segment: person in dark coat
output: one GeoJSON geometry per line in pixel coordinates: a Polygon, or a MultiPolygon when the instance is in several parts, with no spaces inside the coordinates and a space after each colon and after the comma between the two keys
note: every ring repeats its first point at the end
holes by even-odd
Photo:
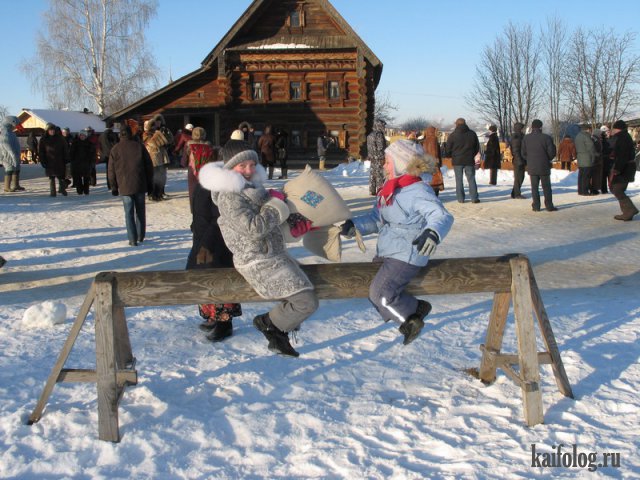
{"type": "Polygon", "coordinates": [[[114,196],[122,195],[129,246],[136,246],[144,240],[146,231],[145,193],[153,190],[153,167],[150,156],[144,145],[133,137],[130,127],[126,126],[120,131],[120,141],[112,148],[108,165],[108,178],[114,196]]]}
{"type": "MultiPolygon", "coordinates": [[[[106,125],[106,129],[99,135],[100,159],[101,163],[105,163],[106,169],[108,172],[108,162],[111,149],[118,143],[118,137],[114,131],[113,133],[113,122],[109,121],[106,125]]],[[[109,182],[107,177],[107,189],[111,190],[109,182]]]]}
{"type": "Polygon", "coordinates": [[[553,203],[550,177],[551,169],[551,164],[556,155],[556,148],[552,138],[548,135],[541,132],[543,123],[538,119],[533,119],[531,126],[531,132],[524,137],[522,143],[521,152],[522,156],[526,163],[531,182],[532,198],[532,211],[540,211],[541,206],[539,192],[539,185],[542,184],[545,205],[545,209],[550,212],[558,210],[553,203]]]}
{"type": "Polygon", "coordinates": [[[277,157],[279,161],[281,170],[281,175],[279,179],[288,179],[288,170],[287,166],[288,154],[288,134],[282,129],[278,129],[276,137],[275,145],[277,157]]]}
{"type": "Polygon", "coordinates": [[[475,176],[475,157],[480,148],[479,141],[476,133],[468,127],[464,118],[458,118],[455,123],[455,130],[449,135],[446,146],[446,156],[452,158],[452,163],[454,170],[456,182],[456,197],[459,203],[464,203],[465,199],[465,195],[463,181],[463,174],[466,176],[469,187],[469,193],[472,203],[480,203],[475,176]]]}
{"type": "Polygon", "coordinates": [[[603,165],[603,169],[600,189],[602,193],[608,193],[608,184],[610,173],[613,163],[611,156],[611,146],[609,140],[609,128],[604,124],[600,129],[600,136],[601,156],[603,165]]]}
{"type": "Polygon", "coordinates": [[[491,133],[488,139],[485,149],[485,169],[490,169],[490,178],[489,185],[497,185],[497,172],[501,167],[501,156],[499,140],[498,138],[496,125],[490,125],[489,130],[491,133]]]}
{"type": "MultiPolygon", "coordinates": [[[[268,178],[270,181],[273,177],[275,158],[275,137],[272,133],[272,126],[267,125],[262,136],[258,139],[258,148],[260,152],[261,160],[261,164],[266,170],[268,167],[268,178]]],[[[246,142],[250,144],[252,144],[248,141],[246,142]]]]}
{"type": "Polygon", "coordinates": [[[27,147],[30,153],[32,163],[38,163],[38,140],[36,135],[33,130],[28,134],[27,143],[27,147]]]}
{"type": "Polygon", "coordinates": [[[634,143],[627,129],[627,124],[622,120],[618,120],[613,124],[611,132],[614,145],[612,154],[613,158],[613,165],[611,171],[611,191],[619,202],[622,213],[613,217],[617,220],[626,221],[631,221],[635,215],[640,213],[631,200],[625,193],[629,183],[635,180],[636,165],[635,160],[635,150],[634,143]]]}
{"type": "Polygon", "coordinates": [[[521,188],[525,176],[526,164],[521,154],[521,148],[523,136],[522,131],[525,125],[519,122],[518,122],[514,124],[513,131],[511,138],[510,146],[512,154],[514,174],[514,185],[511,194],[511,199],[525,199],[526,197],[522,195],[521,188]]]}
{"type": "Polygon", "coordinates": [[[70,150],[70,159],[73,182],[78,195],[88,195],[91,181],[91,171],[96,154],[94,145],[88,139],[88,130],[79,131],[77,138],[73,140],[70,150]]]}
{"type": "Polygon", "coordinates": [[[57,193],[55,180],[58,179],[58,184],[61,195],[67,196],[66,187],[67,185],[65,177],[66,173],[66,164],[69,158],[69,150],[67,142],[60,134],[56,133],[56,127],[53,123],[48,123],[45,128],[45,133],[39,143],[39,157],[41,165],[45,168],[45,174],[50,178],[50,196],[55,197],[57,193]]]}
{"type": "MultiPolygon", "coordinates": [[[[203,187],[197,180],[199,168],[194,173],[196,181],[193,192],[191,230],[193,234],[193,243],[187,261],[186,269],[211,268],[233,268],[233,256],[224,241],[218,222],[220,214],[218,208],[212,201],[211,192],[203,187]]],[[[242,315],[241,305],[236,303],[228,304],[207,304],[199,305],[199,313],[205,320],[199,327],[208,333],[207,339],[213,342],[219,342],[232,335],[233,329],[232,318],[242,315]]],[[[193,132],[196,133],[198,126],[193,132]]],[[[207,161],[200,166],[204,166],[207,161]]]]}

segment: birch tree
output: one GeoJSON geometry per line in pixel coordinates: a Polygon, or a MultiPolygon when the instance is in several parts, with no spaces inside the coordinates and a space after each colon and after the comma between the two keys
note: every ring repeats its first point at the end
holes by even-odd
{"type": "Polygon", "coordinates": [[[157,11],[157,0],[50,0],[50,5],[44,16],[44,27],[38,37],[35,57],[23,63],[23,70],[31,79],[34,90],[41,92],[50,105],[83,108],[91,105],[100,115],[111,113],[142,97],[145,93],[157,87],[157,68],[152,55],[147,49],[144,31],[157,11]]]}

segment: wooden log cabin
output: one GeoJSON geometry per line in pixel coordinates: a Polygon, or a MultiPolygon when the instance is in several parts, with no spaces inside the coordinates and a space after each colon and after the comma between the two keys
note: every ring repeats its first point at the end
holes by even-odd
{"type": "Polygon", "coordinates": [[[366,154],[366,136],[372,127],[374,108],[374,93],[381,77],[382,63],[327,0],[254,0],[223,38],[206,57],[199,68],[109,117],[117,123],[131,118],[142,121],[160,112],[173,132],[188,123],[205,128],[208,139],[217,144],[223,144],[242,121],[248,121],[259,135],[267,124],[288,133],[290,162],[308,162],[316,159],[317,139],[322,131],[328,131],[336,142],[328,161],[343,161],[349,157],[360,158],[366,154]]]}

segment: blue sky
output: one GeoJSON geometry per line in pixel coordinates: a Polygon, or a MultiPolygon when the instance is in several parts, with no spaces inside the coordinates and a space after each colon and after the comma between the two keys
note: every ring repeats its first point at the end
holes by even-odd
{"type": "MultiPolygon", "coordinates": [[[[331,0],[334,6],[381,60],[384,66],[378,93],[389,95],[391,102],[400,107],[395,116],[398,121],[420,116],[435,120],[453,121],[457,116],[478,117],[463,99],[471,90],[477,61],[483,48],[492,43],[509,21],[518,24],[528,23],[537,28],[545,22],[547,17],[557,15],[572,30],[580,25],[584,28],[614,27],[619,32],[640,31],[640,2],[623,0],[609,4],[593,0],[547,0],[514,2],[503,0],[483,3],[475,1],[435,2],[428,0],[331,0]]],[[[173,80],[194,70],[250,4],[252,0],[160,0],[158,13],[146,34],[160,70],[161,83],[166,84],[171,73],[173,80]]],[[[32,91],[30,81],[18,70],[21,61],[33,57],[36,34],[42,23],[42,14],[49,3],[45,0],[23,0],[3,4],[5,12],[0,17],[0,29],[5,39],[5,46],[0,53],[0,104],[16,115],[22,108],[47,108],[41,93],[32,91]]],[[[636,52],[640,52],[640,39],[636,39],[636,52]]]]}

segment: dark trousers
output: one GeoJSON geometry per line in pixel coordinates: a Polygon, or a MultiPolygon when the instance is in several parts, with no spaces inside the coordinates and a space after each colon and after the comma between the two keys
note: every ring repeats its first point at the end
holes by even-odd
{"type": "Polygon", "coordinates": [[[522,195],[521,191],[521,187],[524,180],[526,166],[523,164],[513,164],[514,172],[514,184],[511,195],[513,199],[514,198],[522,195]]]}
{"type": "Polygon", "coordinates": [[[497,185],[497,175],[498,169],[494,168],[491,168],[490,171],[490,177],[489,184],[492,185],[497,185]]]}
{"type": "Polygon", "coordinates": [[[554,207],[552,197],[552,192],[551,188],[550,175],[530,175],[532,199],[532,208],[535,210],[539,210],[541,206],[539,190],[539,186],[541,183],[544,197],[545,208],[549,209],[554,207]]]}
{"type": "Polygon", "coordinates": [[[143,241],[146,231],[145,193],[138,193],[133,195],[123,195],[122,197],[125,215],[125,220],[128,239],[131,244],[143,241]]]}
{"type": "Polygon", "coordinates": [[[592,167],[590,181],[589,190],[592,192],[598,192],[601,190],[603,171],[603,162],[599,162],[594,164],[592,167]]]}
{"type": "Polygon", "coordinates": [[[401,324],[411,315],[416,312],[418,301],[414,296],[406,292],[405,289],[409,282],[414,278],[421,268],[396,259],[384,258],[381,266],[371,283],[369,291],[369,299],[374,305],[385,321],[392,320],[401,324]]]}
{"type": "Polygon", "coordinates": [[[603,161],[603,172],[601,182],[601,189],[602,193],[607,193],[609,189],[608,188],[608,180],[613,164],[611,160],[606,157],[603,161]]]}
{"type": "Polygon", "coordinates": [[[579,167],[578,174],[578,195],[586,195],[590,193],[590,183],[591,177],[592,167],[579,167]]]}

